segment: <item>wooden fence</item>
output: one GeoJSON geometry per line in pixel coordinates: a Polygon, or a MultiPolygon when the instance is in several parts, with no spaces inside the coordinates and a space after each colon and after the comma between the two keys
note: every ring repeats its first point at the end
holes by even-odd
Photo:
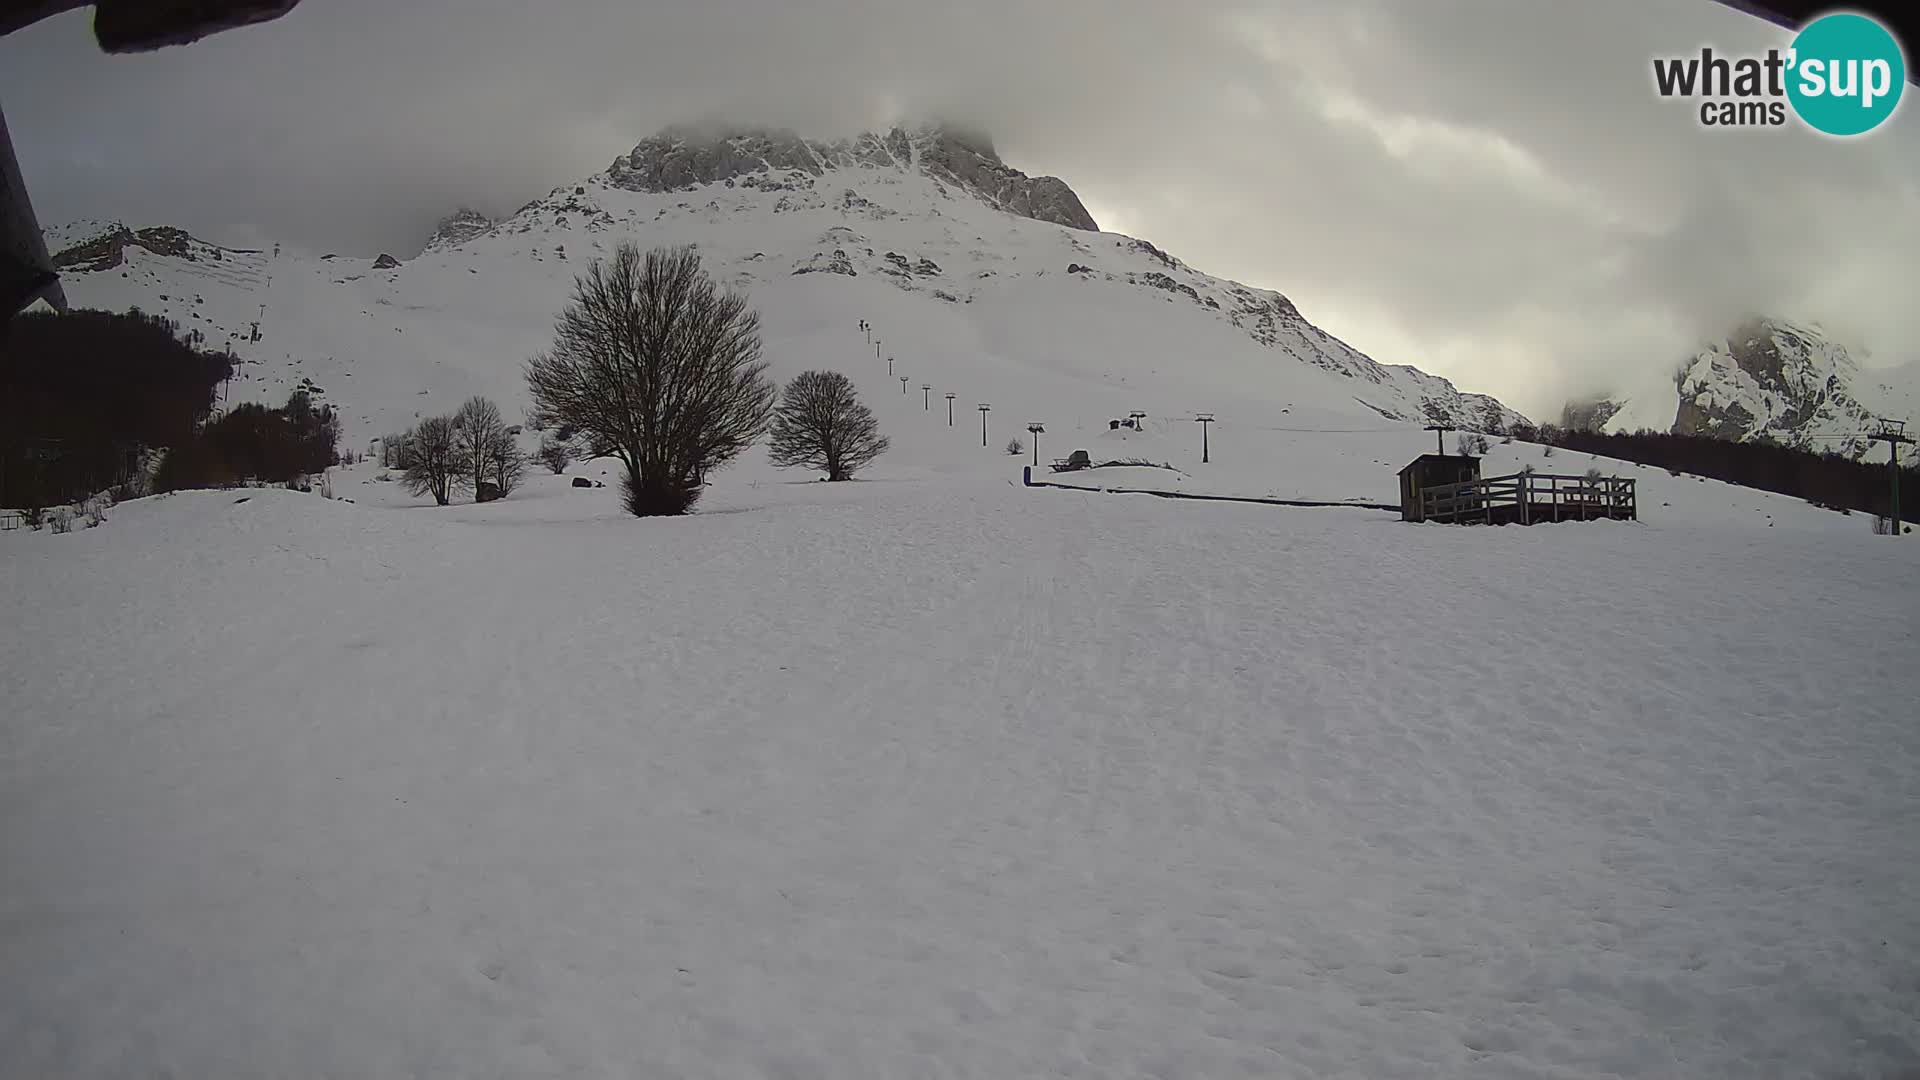
{"type": "Polygon", "coordinates": [[[1632,478],[1523,473],[1427,487],[1421,491],[1420,520],[1454,523],[1521,524],[1582,520],[1638,520],[1635,482],[1632,478]]]}

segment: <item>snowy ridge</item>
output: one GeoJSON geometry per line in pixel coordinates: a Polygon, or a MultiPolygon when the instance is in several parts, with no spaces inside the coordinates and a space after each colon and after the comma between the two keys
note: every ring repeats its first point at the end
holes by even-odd
{"type": "Polygon", "coordinates": [[[1684,434],[1701,434],[1738,441],[1763,438],[1820,451],[1830,450],[1858,458],[1872,445],[1860,436],[1882,418],[1910,420],[1920,416],[1915,391],[1920,388],[1920,375],[1911,366],[1882,371],[1863,370],[1845,346],[1815,325],[1776,318],[1755,319],[1721,341],[1711,343],[1676,373],[1670,384],[1652,386],[1617,401],[1597,402],[1609,431],[1631,431],[1645,428],[1684,434]]]}
{"type": "Polygon", "coordinates": [[[798,173],[817,178],[829,172],[876,168],[916,171],[970,193],[995,208],[1026,217],[1090,231],[1099,227],[1066,183],[1054,177],[1030,177],[1002,162],[987,135],[930,123],[910,130],[898,127],[883,133],[865,133],[855,139],[824,143],[805,140],[790,131],[746,128],[706,131],[682,126],[669,128],[637,145],[632,152],[615,160],[606,173],[609,182],[624,189],[649,192],[687,191],[713,182],[785,189],[798,173]]]}

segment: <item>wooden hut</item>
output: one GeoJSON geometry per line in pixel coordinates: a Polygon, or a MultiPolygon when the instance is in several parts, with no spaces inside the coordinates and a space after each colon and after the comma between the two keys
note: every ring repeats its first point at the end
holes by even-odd
{"type": "Polygon", "coordinates": [[[1438,485],[1469,482],[1480,479],[1480,458],[1476,456],[1430,453],[1421,455],[1398,472],[1402,514],[1405,521],[1424,521],[1422,491],[1438,485]]]}
{"type": "Polygon", "coordinates": [[[1527,469],[1510,475],[1481,477],[1479,458],[1466,455],[1424,454],[1400,471],[1402,520],[1413,522],[1431,521],[1459,524],[1531,524],[1566,521],[1638,520],[1635,480],[1615,475],[1602,475],[1597,468],[1584,475],[1546,474],[1527,469]]]}

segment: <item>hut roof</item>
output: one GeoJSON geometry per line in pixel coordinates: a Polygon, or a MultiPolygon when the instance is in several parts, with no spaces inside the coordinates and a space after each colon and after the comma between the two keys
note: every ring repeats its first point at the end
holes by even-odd
{"type": "Polygon", "coordinates": [[[1445,463],[1454,464],[1466,462],[1477,463],[1480,459],[1477,455],[1457,454],[1424,453],[1420,455],[1399,471],[1400,474],[1423,468],[1431,463],[1445,463]]]}

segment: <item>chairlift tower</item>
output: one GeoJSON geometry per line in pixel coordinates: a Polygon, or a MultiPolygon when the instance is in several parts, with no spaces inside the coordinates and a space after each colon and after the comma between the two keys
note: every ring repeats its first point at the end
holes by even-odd
{"type": "Polygon", "coordinates": [[[1203,463],[1208,463],[1210,459],[1210,449],[1208,436],[1209,426],[1214,420],[1213,413],[1202,413],[1196,415],[1195,420],[1202,426],[1203,436],[1203,463]]]}
{"type": "Polygon", "coordinates": [[[1032,441],[1033,463],[1037,468],[1038,462],[1038,436],[1044,432],[1044,426],[1039,422],[1032,422],[1027,425],[1027,429],[1033,437],[1032,441]]]}
{"type": "Polygon", "coordinates": [[[1872,442],[1885,441],[1889,446],[1890,470],[1890,514],[1894,536],[1901,536],[1904,526],[1900,511],[1899,488],[1899,469],[1898,454],[1900,445],[1913,442],[1914,438],[1904,435],[1905,421],[1881,420],[1879,429],[1868,436],[1872,442]]]}
{"type": "Polygon", "coordinates": [[[987,414],[992,407],[986,403],[982,403],[977,406],[982,418],[982,447],[988,446],[988,427],[987,414]]]}

